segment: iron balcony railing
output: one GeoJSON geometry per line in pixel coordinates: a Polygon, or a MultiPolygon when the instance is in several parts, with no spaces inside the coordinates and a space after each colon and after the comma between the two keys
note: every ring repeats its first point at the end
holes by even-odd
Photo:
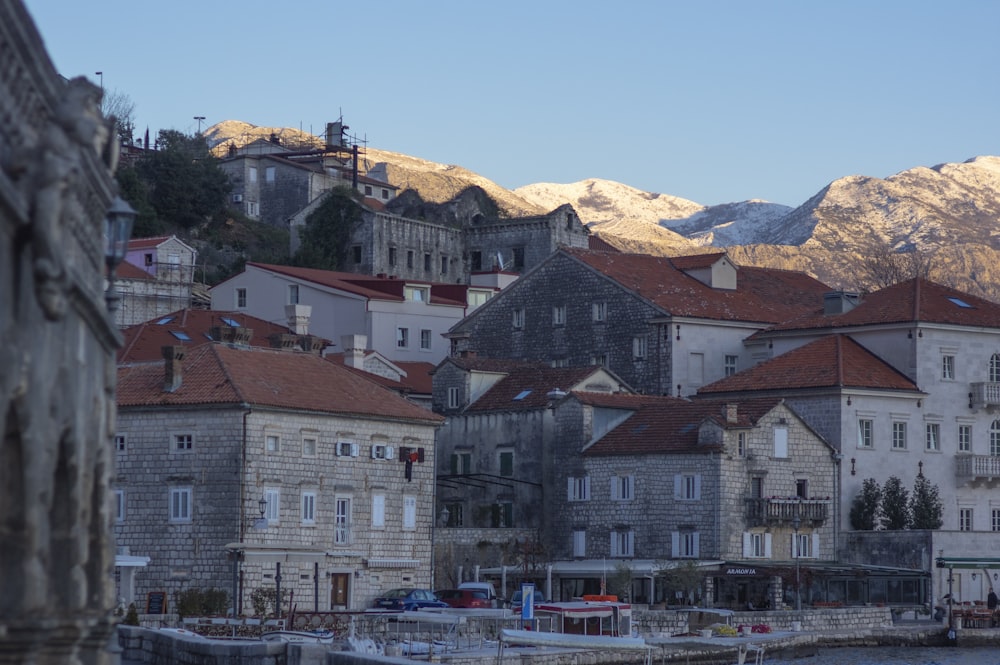
{"type": "Polygon", "coordinates": [[[1000,456],[984,455],[969,455],[956,458],[956,477],[967,482],[978,480],[984,480],[988,481],[1000,479],[1000,456]]]}
{"type": "Polygon", "coordinates": [[[822,498],[804,499],[777,497],[766,497],[762,498],[746,498],[747,521],[750,526],[777,525],[791,526],[797,515],[803,525],[818,526],[824,523],[829,517],[831,502],[830,498],[822,498]]]}

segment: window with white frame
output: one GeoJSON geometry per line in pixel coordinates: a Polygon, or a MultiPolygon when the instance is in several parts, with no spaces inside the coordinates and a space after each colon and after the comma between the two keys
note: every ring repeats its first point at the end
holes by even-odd
{"type": "Polygon", "coordinates": [[[634,556],[634,531],[630,530],[612,530],[610,536],[610,543],[611,557],[623,558],[634,556]]]}
{"type": "Polygon", "coordinates": [[[318,441],[315,436],[303,436],[302,441],[302,453],[304,457],[314,457],[317,455],[318,441]]]}
{"type": "Polygon", "coordinates": [[[409,329],[404,327],[398,327],[396,338],[397,348],[404,348],[404,349],[409,347],[409,329]]]}
{"type": "Polygon", "coordinates": [[[372,494],[371,524],[372,528],[380,529],[385,527],[385,495],[380,493],[372,494]]]}
{"type": "Polygon", "coordinates": [[[772,534],[768,533],[750,532],[744,532],[743,537],[743,554],[744,558],[771,558],[771,542],[772,534]]]}
{"type": "Polygon", "coordinates": [[[420,334],[420,349],[424,351],[430,351],[432,348],[432,331],[429,329],[421,329],[420,334]]]}
{"type": "Polygon", "coordinates": [[[417,302],[428,302],[429,300],[430,291],[429,287],[423,286],[406,286],[404,289],[404,296],[406,300],[417,302]]]}
{"type": "Polygon", "coordinates": [[[125,434],[115,434],[114,441],[115,451],[120,454],[125,453],[127,449],[127,438],[125,434]]]}
{"type": "Polygon", "coordinates": [[[176,452],[189,452],[193,450],[194,435],[190,433],[176,433],[172,435],[173,444],[172,449],[176,452]]]}
{"type": "Polygon", "coordinates": [[[676,531],[671,533],[671,554],[672,558],[699,558],[700,540],[699,533],[695,531],[676,531]]]}
{"type": "Polygon", "coordinates": [[[795,483],[796,489],[795,496],[800,499],[809,499],[809,481],[805,478],[796,478],[795,483]]]}
{"type": "Polygon", "coordinates": [[[603,367],[607,367],[608,363],[607,354],[602,353],[598,353],[591,356],[590,364],[603,367]]]}
{"type": "Polygon", "coordinates": [[[123,522],[125,519],[125,494],[124,490],[115,490],[114,494],[115,496],[115,521],[119,523],[123,522]]]}
{"type": "Polygon", "coordinates": [[[905,450],[907,447],[907,426],[906,422],[896,421],[892,423],[892,449],[897,450],[905,450]]]}
{"type": "Polygon", "coordinates": [[[552,308],[552,322],[553,326],[564,326],[566,322],[566,305],[557,305],[552,308]]]}
{"type": "Polygon", "coordinates": [[[270,523],[278,523],[280,520],[280,490],[277,488],[265,488],[263,492],[263,497],[266,503],[264,518],[270,523]]]}
{"type": "Polygon", "coordinates": [[[243,309],[247,307],[247,288],[236,288],[235,293],[236,307],[239,309],[243,309]]]}
{"type": "Polygon", "coordinates": [[[972,426],[967,424],[962,424],[958,426],[958,452],[971,452],[972,432],[972,426]]]}
{"type": "Polygon", "coordinates": [[[379,443],[373,443],[371,447],[371,458],[379,460],[392,459],[394,455],[394,450],[391,445],[379,443]]]}
{"type": "Polygon", "coordinates": [[[512,325],[514,329],[523,329],[525,324],[525,312],[524,308],[515,308],[512,313],[512,325]]]}
{"type": "Polygon", "coordinates": [[[1000,456],[1000,420],[994,420],[991,425],[990,430],[990,456],[1000,456]]]}
{"type": "Polygon", "coordinates": [[[334,545],[346,545],[350,544],[351,509],[351,499],[348,497],[335,497],[334,545]]]}
{"type": "Polygon", "coordinates": [[[280,442],[280,435],[273,433],[267,433],[265,436],[265,451],[270,453],[279,452],[281,447],[280,442]]]}
{"type": "Polygon", "coordinates": [[[991,510],[991,530],[994,532],[1000,532],[1000,509],[995,508],[991,510]]]}
{"type": "Polygon", "coordinates": [[[737,448],[738,456],[742,458],[747,455],[747,448],[748,432],[738,432],[737,437],[737,448]]]}
{"type": "Polygon", "coordinates": [[[775,427],[773,431],[774,445],[774,458],[788,458],[788,432],[787,428],[781,427],[775,427]]]}
{"type": "Polygon", "coordinates": [[[451,459],[451,475],[466,475],[471,473],[471,452],[457,452],[452,454],[451,459]]]}
{"type": "Polygon", "coordinates": [[[579,501],[590,501],[590,480],[589,476],[582,476],[580,477],[569,477],[567,488],[567,500],[572,502],[579,501]]]}
{"type": "Polygon", "coordinates": [[[574,558],[586,558],[586,531],[582,529],[577,529],[573,531],[572,538],[572,549],[574,558]]]}
{"type": "Polygon", "coordinates": [[[299,285],[295,284],[290,284],[292,285],[288,285],[288,304],[299,304],[299,285]]]}
{"type": "Polygon", "coordinates": [[[633,338],[633,359],[638,360],[646,359],[648,352],[648,341],[646,336],[637,336],[633,338]]]}
{"type": "Polygon", "coordinates": [[[336,447],[336,455],[346,457],[357,457],[360,451],[360,447],[358,443],[342,440],[337,442],[336,447]]]}
{"type": "Polygon", "coordinates": [[[942,380],[955,380],[955,356],[951,355],[942,355],[942,380]]]}
{"type": "Polygon", "coordinates": [[[1000,382],[1000,354],[995,353],[990,357],[988,378],[989,382],[996,383],[1000,382]]]}
{"type": "Polygon", "coordinates": [[[169,520],[172,522],[190,522],[192,518],[192,488],[188,487],[177,487],[169,489],[169,520]]]}
{"type": "Polygon", "coordinates": [[[447,408],[452,409],[459,408],[459,387],[449,387],[447,390],[447,408]]]}
{"type": "Polygon", "coordinates": [[[728,354],[724,356],[724,376],[731,376],[737,373],[738,369],[738,356],[728,354]]]}
{"type": "Polygon", "coordinates": [[[248,178],[249,182],[253,183],[257,183],[257,167],[251,165],[248,169],[248,178]]]}
{"type": "Polygon", "coordinates": [[[791,548],[792,558],[816,558],[818,554],[818,534],[800,533],[796,534],[792,534],[792,539],[791,548]]]}
{"type": "Polygon", "coordinates": [[[315,525],[316,519],[316,493],[312,491],[302,492],[301,499],[301,523],[304,525],[315,525]]]}
{"type": "Polygon", "coordinates": [[[961,508],[959,511],[959,531],[973,531],[973,508],[961,508]]]}
{"type": "Polygon", "coordinates": [[[858,420],[858,448],[873,448],[873,420],[864,418],[858,420]]]}
{"type": "Polygon", "coordinates": [[[674,479],[674,499],[685,501],[693,501],[700,500],[701,486],[701,474],[675,474],[674,479]]]}
{"type": "Polygon", "coordinates": [[[607,313],[607,302],[597,302],[592,304],[592,320],[595,322],[602,322],[606,321],[607,313]]]}
{"type": "Polygon", "coordinates": [[[402,525],[404,529],[416,529],[416,512],[417,502],[415,496],[403,496],[403,516],[402,525]]]}
{"type": "Polygon", "coordinates": [[[634,499],[634,484],[635,480],[633,475],[622,475],[611,477],[611,500],[625,501],[634,499]]]}
{"type": "Polygon", "coordinates": [[[932,452],[941,452],[940,429],[940,423],[925,423],[925,442],[926,450],[932,452]]]}

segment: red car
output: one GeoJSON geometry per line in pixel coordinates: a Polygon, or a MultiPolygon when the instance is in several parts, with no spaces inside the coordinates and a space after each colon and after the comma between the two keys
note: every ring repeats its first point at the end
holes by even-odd
{"type": "Polygon", "coordinates": [[[478,589],[446,589],[436,591],[435,594],[439,599],[454,608],[464,608],[487,609],[491,608],[492,604],[486,592],[478,589]]]}

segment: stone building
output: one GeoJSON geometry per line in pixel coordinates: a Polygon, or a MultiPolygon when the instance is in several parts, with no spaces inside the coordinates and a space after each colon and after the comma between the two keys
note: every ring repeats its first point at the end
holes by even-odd
{"type": "Polygon", "coordinates": [[[67,81],[57,74],[27,11],[18,0],[0,0],[0,166],[0,261],[5,275],[0,281],[0,415],[3,434],[0,456],[0,663],[86,662],[98,665],[117,662],[107,649],[113,629],[115,551],[111,535],[112,505],[109,489],[113,460],[110,445],[114,419],[113,353],[121,341],[105,304],[106,246],[105,216],[115,196],[113,177],[116,155],[112,129],[99,113],[101,90],[81,77],[67,81]]]}
{"type": "Polygon", "coordinates": [[[733,265],[724,253],[672,258],[596,251],[563,247],[523,275],[500,294],[453,327],[448,334],[454,351],[471,350],[483,358],[542,359],[557,367],[603,364],[636,391],[648,394],[685,396],[696,393],[696,388],[755,364],[756,359],[742,341],[751,334],[819,308],[829,288],[804,273],[733,265]]]}
{"type": "Polygon", "coordinates": [[[245,347],[234,343],[207,343],[193,348],[165,347],[163,361],[123,365],[119,370],[118,422],[115,439],[116,499],[115,530],[119,543],[152,560],[137,584],[139,594],[162,590],[172,602],[176,592],[192,589],[225,589],[236,601],[236,613],[253,614],[252,597],[257,589],[290,591],[300,607],[362,610],[380,592],[397,586],[430,586],[435,453],[434,432],[442,418],[399,397],[355,371],[311,353],[245,347]]]}
{"type": "Polygon", "coordinates": [[[191,306],[197,254],[196,250],[174,236],[162,236],[130,240],[126,257],[117,274],[117,288],[122,300],[116,312],[116,324],[122,328],[148,321],[191,306]]]}

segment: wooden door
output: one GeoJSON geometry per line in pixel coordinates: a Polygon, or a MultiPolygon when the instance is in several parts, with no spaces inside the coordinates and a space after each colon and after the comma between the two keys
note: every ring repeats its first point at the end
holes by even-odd
{"type": "Polygon", "coordinates": [[[331,577],[331,609],[346,609],[348,604],[349,585],[350,573],[333,573],[331,577]]]}

